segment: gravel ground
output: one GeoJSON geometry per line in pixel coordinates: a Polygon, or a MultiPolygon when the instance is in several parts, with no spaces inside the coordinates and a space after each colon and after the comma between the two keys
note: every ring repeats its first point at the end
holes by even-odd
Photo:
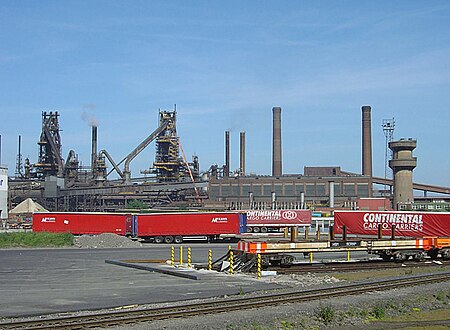
{"type": "Polygon", "coordinates": [[[132,240],[126,237],[110,233],[104,233],[99,235],[86,235],[78,236],[74,238],[74,243],[75,247],[92,249],[101,248],[138,248],[143,246],[140,242],[132,240]]]}

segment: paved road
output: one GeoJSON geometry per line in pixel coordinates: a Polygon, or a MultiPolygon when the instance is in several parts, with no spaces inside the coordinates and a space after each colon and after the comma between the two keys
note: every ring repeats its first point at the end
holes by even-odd
{"type": "MultiPolygon", "coordinates": [[[[273,284],[267,284],[251,279],[221,274],[217,277],[195,281],[167,275],[117,266],[104,263],[108,259],[161,259],[170,257],[170,246],[149,245],[143,248],[130,249],[22,249],[0,250],[0,316],[5,317],[9,316],[34,315],[70,311],[105,308],[119,306],[181,300],[216,296],[237,294],[242,290],[246,292],[278,287],[273,284]]],[[[227,244],[192,244],[193,262],[205,262],[207,258],[207,250],[212,247],[215,256],[223,255],[227,250],[227,244]]]]}

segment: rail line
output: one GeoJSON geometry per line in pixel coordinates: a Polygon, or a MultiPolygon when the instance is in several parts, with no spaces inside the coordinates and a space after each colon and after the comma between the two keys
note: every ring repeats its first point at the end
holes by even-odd
{"type": "Polygon", "coordinates": [[[407,268],[411,268],[415,267],[420,268],[427,267],[450,266],[450,261],[440,261],[440,263],[428,262],[429,263],[410,261],[402,263],[396,263],[389,261],[377,261],[342,262],[341,263],[335,262],[311,264],[307,263],[299,264],[294,264],[289,267],[269,267],[268,270],[276,271],[280,274],[305,273],[306,272],[339,272],[358,271],[367,270],[386,269],[407,268]]]}
{"type": "Polygon", "coordinates": [[[104,312],[95,314],[34,320],[27,321],[7,322],[0,323],[0,329],[83,329],[97,327],[104,327],[173,318],[193,316],[270,306],[286,303],[292,303],[365,293],[369,292],[387,290],[415,285],[420,285],[446,281],[450,281],[450,272],[446,272],[415,276],[405,277],[392,280],[373,281],[355,284],[345,285],[328,288],[303,291],[294,291],[287,293],[275,293],[254,297],[244,297],[234,298],[218,301],[166,307],[124,311],[104,312]]]}

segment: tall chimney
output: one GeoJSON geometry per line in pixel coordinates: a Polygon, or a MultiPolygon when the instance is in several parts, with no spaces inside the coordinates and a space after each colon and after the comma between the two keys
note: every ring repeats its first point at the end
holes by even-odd
{"type": "Polygon", "coordinates": [[[92,143],[91,162],[91,171],[93,175],[95,172],[96,165],[97,161],[97,126],[92,126],[92,143]]]}
{"type": "Polygon", "coordinates": [[[362,109],[362,175],[372,176],[372,153],[371,130],[371,106],[363,106],[362,109]]]}
{"type": "Polygon", "coordinates": [[[18,138],[18,150],[16,166],[16,171],[15,175],[18,177],[23,177],[22,170],[22,162],[21,145],[21,135],[19,135],[18,138]]]}
{"type": "Polygon", "coordinates": [[[363,106],[362,109],[362,175],[369,176],[370,178],[369,189],[369,197],[372,197],[372,152],[371,129],[371,106],[363,106]]]}
{"type": "Polygon", "coordinates": [[[230,172],[230,131],[226,130],[228,131],[225,131],[225,164],[223,176],[226,177],[228,177],[230,172]]]}
{"type": "Polygon", "coordinates": [[[281,107],[273,107],[272,112],[273,110],[273,155],[272,172],[272,176],[282,176],[282,160],[281,137],[281,107]]]}
{"type": "Polygon", "coordinates": [[[240,174],[241,176],[245,176],[245,132],[243,131],[241,132],[240,133],[240,174]]]}

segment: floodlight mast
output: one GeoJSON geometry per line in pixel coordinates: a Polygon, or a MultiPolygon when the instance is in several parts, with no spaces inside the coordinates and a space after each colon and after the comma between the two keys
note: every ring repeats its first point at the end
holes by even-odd
{"type": "MultiPolygon", "coordinates": [[[[385,136],[385,171],[384,176],[385,180],[392,178],[392,171],[389,166],[389,160],[391,160],[393,155],[392,151],[389,147],[389,142],[393,141],[394,136],[395,122],[394,118],[390,119],[383,119],[382,124],[383,131],[385,136]]],[[[384,186],[384,194],[386,194],[386,183],[384,186]]],[[[391,193],[392,191],[392,185],[391,187],[391,193]]]]}

